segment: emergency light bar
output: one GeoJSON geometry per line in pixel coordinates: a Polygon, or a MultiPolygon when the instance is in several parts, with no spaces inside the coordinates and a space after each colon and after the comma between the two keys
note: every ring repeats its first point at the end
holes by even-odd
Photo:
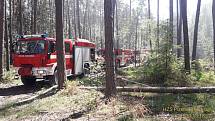
{"type": "Polygon", "coordinates": [[[46,33],[39,35],[17,35],[17,38],[41,38],[39,37],[44,38],[48,37],[48,34],[46,33]]]}

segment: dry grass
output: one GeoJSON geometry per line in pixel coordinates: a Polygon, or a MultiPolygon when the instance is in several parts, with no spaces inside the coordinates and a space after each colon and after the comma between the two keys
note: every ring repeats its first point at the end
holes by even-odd
{"type": "Polygon", "coordinates": [[[61,93],[63,94],[72,96],[73,95],[77,94],[78,92],[78,86],[77,88],[78,82],[72,81],[67,81],[66,84],[66,86],[65,90],[61,93]]]}

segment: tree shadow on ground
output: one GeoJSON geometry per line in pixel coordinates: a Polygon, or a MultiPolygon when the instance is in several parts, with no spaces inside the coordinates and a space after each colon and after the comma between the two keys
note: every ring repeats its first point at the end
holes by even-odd
{"type": "Polygon", "coordinates": [[[41,90],[43,88],[49,88],[50,86],[50,84],[44,80],[40,81],[37,81],[35,85],[33,86],[29,86],[19,85],[6,88],[0,88],[0,96],[10,96],[19,95],[23,94],[34,93],[41,90]]]}

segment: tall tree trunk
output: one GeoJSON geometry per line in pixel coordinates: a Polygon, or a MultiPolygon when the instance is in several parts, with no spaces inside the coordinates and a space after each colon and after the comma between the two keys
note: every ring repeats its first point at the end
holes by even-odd
{"type": "Polygon", "coordinates": [[[7,10],[6,12],[7,8],[7,3],[6,5],[7,1],[8,0],[5,0],[5,24],[4,22],[5,26],[4,25],[5,29],[4,34],[5,32],[4,38],[5,44],[6,58],[6,70],[9,71],[10,70],[10,66],[9,53],[9,48],[8,35],[8,31],[7,16],[7,10]]]}
{"type": "Polygon", "coordinates": [[[116,90],[114,74],[114,66],[113,49],[113,31],[112,33],[113,27],[113,9],[113,0],[104,0],[104,11],[105,29],[105,54],[106,70],[106,86],[105,95],[108,99],[109,98],[116,95],[116,90]]]}
{"type": "Polygon", "coordinates": [[[119,25],[118,12],[118,0],[116,3],[116,37],[117,45],[117,49],[119,49],[119,25]]]}
{"type": "Polygon", "coordinates": [[[100,30],[100,38],[101,48],[103,48],[103,33],[102,35],[103,25],[104,25],[102,21],[102,1],[100,1],[100,7],[101,5],[100,10],[100,28],[99,26],[100,30]]]}
{"type": "Polygon", "coordinates": [[[71,30],[72,32],[71,27],[71,21],[70,16],[71,18],[70,13],[70,4],[69,0],[67,0],[67,5],[68,9],[67,12],[68,16],[67,14],[68,18],[68,29],[69,39],[72,39],[72,35],[71,30]]]}
{"type": "Polygon", "coordinates": [[[12,38],[13,40],[12,35],[12,28],[13,24],[12,21],[13,21],[12,16],[12,0],[9,0],[9,17],[10,15],[9,24],[9,33],[10,43],[9,41],[10,47],[10,64],[11,66],[13,62],[12,59],[12,48],[13,50],[12,45],[13,41],[12,38]]]}
{"type": "Polygon", "coordinates": [[[18,20],[19,26],[18,31],[19,35],[22,35],[23,33],[23,25],[22,21],[23,23],[22,10],[22,0],[19,0],[19,13],[18,20]]]}
{"type": "Polygon", "coordinates": [[[196,60],[196,53],[197,47],[198,33],[199,18],[200,14],[201,2],[201,0],[198,0],[197,8],[196,13],[195,25],[194,32],[193,46],[192,61],[196,60]]]}
{"type": "Polygon", "coordinates": [[[160,33],[160,29],[159,27],[160,17],[159,12],[160,8],[159,10],[160,6],[159,8],[160,4],[159,6],[159,0],[157,0],[157,47],[159,52],[159,39],[160,35],[159,37],[160,33]]]}
{"type": "Polygon", "coordinates": [[[34,0],[34,4],[33,9],[34,13],[33,11],[33,20],[34,18],[33,23],[33,32],[31,33],[36,34],[37,32],[37,0],[34,0]]]}
{"type": "Polygon", "coordinates": [[[184,57],[185,65],[185,69],[189,74],[190,72],[190,60],[189,45],[189,39],[188,30],[187,15],[187,0],[181,0],[181,11],[183,22],[183,27],[184,43],[184,57]]]}
{"type": "Polygon", "coordinates": [[[136,30],[135,43],[135,51],[134,55],[135,63],[135,68],[137,65],[136,66],[137,62],[137,47],[138,33],[138,29],[139,19],[139,15],[137,15],[136,21],[137,19],[136,24],[136,30]]]}
{"type": "Polygon", "coordinates": [[[77,25],[76,18],[76,3],[75,5],[76,1],[77,0],[74,0],[73,8],[73,12],[74,16],[73,20],[74,26],[73,24],[74,28],[74,29],[75,34],[74,32],[75,36],[74,34],[75,38],[77,38],[77,28],[76,23],[77,25]]]}
{"type": "MultiPolygon", "coordinates": [[[[34,9],[33,11],[34,6],[34,2],[35,1],[31,0],[31,24],[30,28],[31,30],[31,34],[33,34],[34,28],[33,30],[34,26],[34,9]]],[[[50,7],[50,6],[49,5],[49,7],[50,7]]]]}
{"type": "Polygon", "coordinates": [[[132,0],[130,0],[130,10],[129,14],[130,12],[129,17],[129,26],[130,26],[129,30],[130,28],[129,32],[130,30],[128,43],[129,45],[129,49],[131,49],[131,45],[132,35],[131,27],[132,29],[132,22],[131,21],[132,17],[131,19],[132,13],[132,0]]]}
{"type": "Polygon", "coordinates": [[[173,48],[173,0],[169,0],[169,5],[170,9],[169,7],[170,19],[170,24],[169,22],[170,26],[170,43],[172,47],[170,48],[173,48]]]}
{"type": "Polygon", "coordinates": [[[65,63],[64,46],[64,41],[63,37],[64,39],[63,28],[63,0],[55,0],[56,12],[56,43],[57,59],[57,66],[58,88],[61,89],[63,88],[64,82],[66,80],[65,71],[65,63]]]}
{"type": "MultiPolygon", "coordinates": [[[[118,18],[118,2],[117,0],[115,4],[116,10],[116,16],[115,14],[116,18],[116,38],[115,36],[116,40],[116,46],[117,50],[116,57],[119,55],[118,51],[119,53],[119,25],[118,21],[119,23],[118,18]]],[[[115,64],[115,69],[117,72],[117,65],[119,64],[115,64]]]]}
{"type": "Polygon", "coordinates": [[[87,15],[89,4],[89,0],[86,0],[86,7],[84,13],[83,27],[82,32],[82,38],[83,38],[87,39],[86,32],[86,21],[87,17],[88,13],[87,15]]]}
{"type": "MultiPolygon", "coordinates": [[[[214,51],[214,72],[215,70],[215,0],[213,0],[212,7],[212,11],[213,25],[213,37],[214,51]]],[[[0,40],[1,40],[1,39],[0,38],[0,40]]]]}
{"type": "Polygon", "coordinates": [[[76,8],[77,6],[76,10],[77,18],[78,32],[79,38],[83,37],[82,36],[81,33],[81,29],[80,16],[79,12],[80,10],[79,4],[79,0],[76,0],[76,8]]]}
{"type": "Polygon", "coordinates": [[[3,74],[3,40],[4,28],[3,24],[4,26],[4,0],[0,0],[0,82],[2,80],[3,74]]]}
{"type": "MultiPolygon", "coordinates": [[[[148,33],[148,37],[150,45],[150,48],[152,52],[152,46],[151,33],[151,25],[149,21],[148,24],[148,29],[149,29],[148,33]]],[[[150,0],[148,0],[148,19],[150,22],[151,18],[151,9],[150,6],[151,8],[150,4],[150,0]]]]}
{"type": "Polygon", "coordinates": [[[178,10],[180,9],[179,2],[181,1],[177,0],[177,14],[178,18],[177,16],[177,21],[179,21],[177,25],[177,58],[180,58],[181,56],[181,49],[182,51],[181,46],[181,41],[182,35],[181,37],[182,33],[182,16],[181,11],[178,10]]]}

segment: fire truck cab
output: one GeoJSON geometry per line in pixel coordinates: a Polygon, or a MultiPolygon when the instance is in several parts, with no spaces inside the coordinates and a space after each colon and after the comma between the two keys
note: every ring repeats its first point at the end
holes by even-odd
{"type": "MultiPolygon", "coordinates": [[[[48,80],[53,84],[57,84],[57,64],[56,45],[56,41],[54,38],[50,38],[45,34],[41,35],[27,35],[21,36],[18,38],[14,48],[13,57],[13,66],[17,68],[16,69],[21,77],[21,81],[22,81],[24,85],[31,85],[35,83],[37,78],[38,79],[44,79],[48,80]]],[[[65,52],[66,76],[78,75],[85,74],[85,72],[86,68],[90,69],[90,66],[95,59],[95,44],[84,39],[79,39],[73,40],[69,39],[65,39],[64,41],[65,45],[65,52]]]]}
{"type": "MultiPolygon", "coordinates": [[[[130,49],[114,49],[113,52],[115,56],[115,64],[119,67],[123,66],[127,66],[128,64],[132,63],[134,58],[133,51],[130,49]]],[[[100,56],[105,57],[105,49],[99,49],[98,51],[98,55],[102,55],[100,56]]]]}

